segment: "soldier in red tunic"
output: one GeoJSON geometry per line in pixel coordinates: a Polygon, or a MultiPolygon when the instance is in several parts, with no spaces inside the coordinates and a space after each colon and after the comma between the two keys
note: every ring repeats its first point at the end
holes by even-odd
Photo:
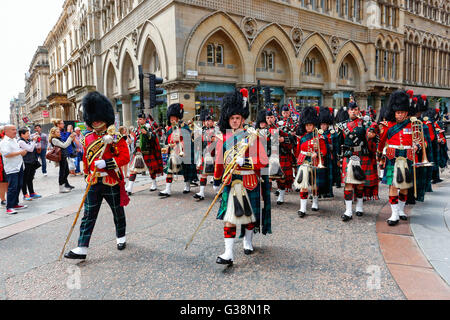
{"type": "Polygon", "coordinates": [[[409,97],[407,93],[401,89],[391,94],[385,114],[386,121],[381,122],[381,134],[377,154],[380,160],[384,148],[386,148],[386,166],[384,172],[383,183],[389,185],[389,200],[392,212],[391,217],[387,220],[388,226],[394,226],[399,223],[399,219],[408,220],[404,210],[408,195],[408,191],[413,185],[413,162],[418,160],[416,153],[418,149],[413,140],[413,134],[412,125],[408,115],[411,111],[409,97]]]}
{"type": "Polygon", "coordinates": [[[124,207],[128,205],[129,199],[125,190],[124,175],[120,168],[130,162],[129,150],[124,137],[116,131],[113,125],[115,119],[112,105],[106,97],[97,92],[92,92],[85,96],[82,103],[84,109],[83,116],[84,120],[88,126],[94,128],[93,132],[87,134],[82,142],[84,150],[83,160],[86,179],[88,183],[92,180],[92,185],[86,197],[84,216],[81,223],[78,247],[65,254],[66,259],[86,259],[88,249],[91,237],[103,199],[109,204],[113,214],[116,231],[117,246],[118,250],[124,250],[126,246],[126,221],[124,207]],[[103,158],[100,158],[103,150],[104,150],[103,158]],[[94,177],[95,167],[97,171],[94,177]]]}

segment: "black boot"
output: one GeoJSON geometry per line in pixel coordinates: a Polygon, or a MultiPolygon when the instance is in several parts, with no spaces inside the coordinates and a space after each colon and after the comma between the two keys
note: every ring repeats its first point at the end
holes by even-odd
{"type": "Polygon", "coordinates": [[[231,266],[233,265],[233,261],[231,260],[225,260],[220,257],[217,257],[216,262],[218,264],[231,266]]]}
{"type": "Polygon", "coordinates": [[[86,255],[82,255],[76,254],[71,251],[70,252],[65,254],[64,257],[64,258],[68,259],[77,260],[85,260],[87,256],[86,255]]]}

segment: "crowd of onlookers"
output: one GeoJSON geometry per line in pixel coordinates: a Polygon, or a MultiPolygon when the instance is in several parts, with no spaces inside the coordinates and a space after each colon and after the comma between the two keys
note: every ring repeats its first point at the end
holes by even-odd
{"type": "Polygon", "coordinates": [[[6,207],[6,214],[16,214],[18,210],[27,209],[26,205],[20,203],[20,194],[22,193],[24,201],[30,201],[42,198],[35,190],[33,183],[36,172],[40,169],[45,178],[47,174],[47,153],[51,150],[58,151],[61,155],[59,161],[52,161],[59,169],[59,193],[69,193],[74,187],[69,184],[68,178],[70,174],[74,176],[83,174],[81,167],[83,152],[83,148],[81,143],[82,133],[80,128],[75,128],[71,125],[66,126],[62,120],[53,120],[53,126],[48,135],[43,132],[41,125],[34,125],[32,134],[30,127],[17,128],[12,125],[0,126],[0,193],[1,205],[6,207]]]}

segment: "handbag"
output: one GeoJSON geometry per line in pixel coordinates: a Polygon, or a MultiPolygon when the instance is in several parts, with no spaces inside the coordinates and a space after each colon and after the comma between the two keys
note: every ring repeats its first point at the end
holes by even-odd
{"type": "Polygon", "coordinates": [[[50,161],[59,162],[61,161],[62,155],[61,148],[56,146],[51,149],[49,149],[46,155],[46,159],[50,161]]]}
{"type": "Polygon", "coordinates": [[[35,171],[36,170],[38,169],[42,166],[41,164],[38,160],[34,160],[36,161],[33,163],[33,167],[35,171]]]}

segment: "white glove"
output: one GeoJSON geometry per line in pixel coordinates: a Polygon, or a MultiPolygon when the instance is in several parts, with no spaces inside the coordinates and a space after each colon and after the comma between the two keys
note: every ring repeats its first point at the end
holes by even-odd
{"type": "Polygon", "coordinates": [[[237,159],[236,163],[240,166],[242,167],[243,166],[245,162],[245,158],[241,157],[237,159]]]}
{"type": "Polygon", "coordinates": [[[106,168],[106,164],[105,160],[97,160],[99,161],[95,161],[95,165],[98,169],[102,169],[106,168]]]}
{"type": "Polygon", "coordinates": [[[152,128],[150,127],[152,126],[148,123],[146,123],[145,127],[148,129],[152,128]]]}
{"type": "Polygon", "coordinates": [[[114,138],[110,135],[106,135],[102,138],[103,142],[103,143],[108,144],[112,144],[114,142],[114,138]]]}

